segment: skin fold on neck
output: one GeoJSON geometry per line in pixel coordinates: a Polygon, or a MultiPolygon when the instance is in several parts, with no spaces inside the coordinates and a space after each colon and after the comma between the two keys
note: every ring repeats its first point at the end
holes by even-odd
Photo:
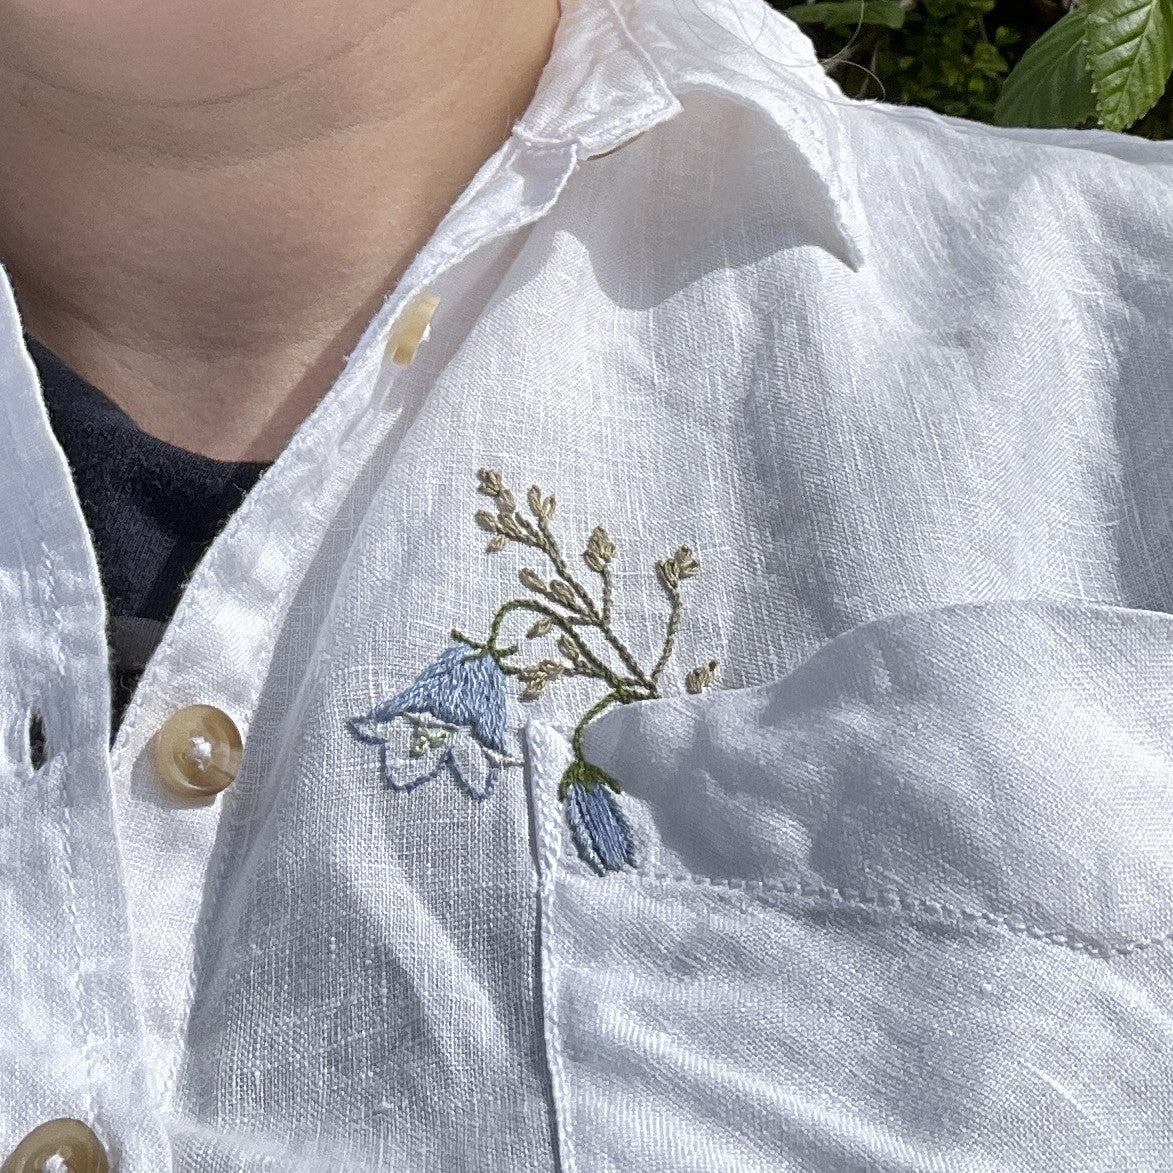
{"type": "Polygon", "coordinates": [[[272,461],[332,384],[374,313],[480,167],[502,144],[534,95],[561,14],[556,0],[335,0],[174,0],[150,7],[136,0],[0,0],[0,153],[0,258],[10,276],[26,330],[116,402],[150,435],[220,460],[272,461]]]}

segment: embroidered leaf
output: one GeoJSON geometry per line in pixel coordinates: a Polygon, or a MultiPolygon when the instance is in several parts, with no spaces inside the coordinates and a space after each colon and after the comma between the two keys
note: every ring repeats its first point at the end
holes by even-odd
{"type": "Polygon", "coordinates": [[[547,523],[553,520],[555,509],[555,498],[553,494],[543,498],[540,487],[536,485],[531,485],[528,491],[527,500],[531,512],[541,521],[547,523]]]}
{"type": "Polygon", "coordinates": [[[549,588],[550,593],[559,603],[568,608],[577,609],[577,602],[573,590],[564,582],[560,580],[553,580],[549,588]]]}
{"type": "Polygon", "coordinates": [[[496,533],[500,532],[500,526],[497,515],[487,510],[480,510],[475,513],[475,519],[479,527],[491,533],[496,533]]]}
{"type": "Polygon", "coordinates": [[[670,592],[675,593],[681,580],[693,577],[700,571],[700,564],[689,546],[682,546],[669,558],[656,563],[656,567],[662,581],[670,592]]]}
{"type": "Polygon", "coordinates": [[[583,554],[584,561],[591,569],[601,573],[611,562],[615,553],[615,547],[606,530],[601,526],[597,526],[592,532],[588,540],[586,549],[583,554]]]}
{"type": "Polygon", "coordinates": [[[536,571],[529,567],[523,567],[519,572],[519,578],[523,586],[531,590],[541,593],[546,593],[547,589],[546,583],[536,571]]]}
{"type": "Polygon", "coordinates": [[[502,475],[498,470],[481,468],[478,472],[479,485],[477,490],[486,495],[496,497],[500,495],[503,489],[502,475]]]}
{"type": "Polygon", "coordinates": [[[498,495],[498,505],[499,511],[503,514],[510,514],[516,511],[516,503],[512,492],[506,488],[502,488],[498,495]]]}
{"type": "Polygon", "coordinates": [[[546,659],[537,664],[525,666],[514,673],[523,681],[526,687],[521,699],[526,700],[534,699],[542,693],[548,681],[562,675],[565,670],[563,665],[554,660],[546,659]]]}
{"type": "Polygon", "coordinates": [[[547,617],[543,617],[536,621],[527,633],[527,638],[533,639],[549,633],[552,628],[553,624],[552,620],[547,617]]]}
{"type": "Polygon", "coordinates": [[[685,681],[685,686],[687,693],[695,695],[701,693],[715,678],[719,666],[717,660],[712,660],[708,664],[693,668],[687,675],[685,681]]]}
{"type": "Polygon", "coordinates": [[[515,514],[511,513],[500,513],[497,518],[497,526],[500,532],[516,540],[525,541],[525,534],[515,514]]]}
{"type": "Polygon", "coordinates": [[[486,552],[490,553],[497,552],[505,548],[507,544],[507,538],[501,534],[497,534],[487,543],[486,552]]]}
{"type": "Polygon", "coordinates": [[[581,654],[579,648],[570,637],[566,635],[562,635],[557,642],[557,646],[560,652],[573,664],[578,664],[581,654]]]}
{"type": "Polygon", "coordinates": [[[528,540],[516,514],[512,513],[500,513],[498,517],[498,529],[512,539],[524,542],[528,540]]]}
{"type": "Polygon", "coordinates": [[[678,575],[681,580],[693,577],[700,572],[700,563],[689,546],[680,546],[675,555],[674,559],[678,575]]]}

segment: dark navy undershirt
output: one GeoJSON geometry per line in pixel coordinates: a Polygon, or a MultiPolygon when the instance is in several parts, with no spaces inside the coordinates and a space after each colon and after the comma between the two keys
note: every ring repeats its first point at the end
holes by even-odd
{"type": "Polygon", "coordinates": [[[34,338],[25,333],[25,340],[38,371],[51,424],[71,467],[84,514],[93,537],[110,619],[107,634],[111,658],[112,715],[111,743],[140,676],[175,609],[192,570],[270,462],[226,462],[199,455],[148,435],[117,405],[34,338]]]}

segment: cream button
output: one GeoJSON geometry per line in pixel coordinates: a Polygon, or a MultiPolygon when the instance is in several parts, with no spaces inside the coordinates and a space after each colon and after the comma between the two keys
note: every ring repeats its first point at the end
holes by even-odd
{"type": "Polygon", "coordinates": [[[0,1173],[41,1173],[45,1170],[66,1170],[70,1173],[109,1173],[109,1162],[104,1147],[93,1131],[81,1121],[73,1118],[59,1118],[42,1123],[24,1137],[0,1169],[0,1173]]]}
{"type": "Polygon", "coordinates": [[[238,775],[242,758],[242,738],[234,721],[220,709],[206,705],[192,705],[177,711],[165,722],[158,734],[156,748],[156,766],[161,785],[173,795],[180,798],[198,798],[213,795],[225,789],[238,775]]]}
{"type": "Polygon", "coordinates": [[[428,336],[431,320],[440,300],[439,296],[429,290],[420,293],[408,304],[393,328],[386,349],[396,364],[406,367],[412,361],[420,345],[428,336]]]}

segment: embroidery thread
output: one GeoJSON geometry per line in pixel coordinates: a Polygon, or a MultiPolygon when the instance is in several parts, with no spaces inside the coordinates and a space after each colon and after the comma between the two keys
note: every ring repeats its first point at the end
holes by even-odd
{"type": "MultiPolygon", "coordinates": [[[[573,572],[551,529],[557,501],[534,484],[525,497],[532,520],[522,512],[498,470],[480,469],[478,491],[495,502],[496,510],[477,510],[475,522],[491,535],[486,552],[498,552],[513,542],[543,554],[553,569],[549,579],[528,565],[519,571],[519,581],[533,597],[508,599],[493,615],[483,643],[452,629],[452,645],[399,695],[349,723],[359,738],[382,747],[383,770],[389,786],[409,791],[446,771],[476,800],[489,798],[502,768],[523,764],[506,753],[506,679],[515,676],[522,684],[521,701],[537,700],[553,680],[576,675],[600,681],[607,690],[583,715],[572,732],[573,759],[560,780],[558,793],[578,855],[600,876],[636,863],[632,829],[615,795],[622,793],[619,781],[584,759],[582,741],[585,727],[611,705],[659,698],[662,677],[673,651],[683,609],[681,583],[699,574],[700,561],[686,544],[654,566],[669,599],[669,613],[660,654],[650,670],[643,668],[613,626],[615,542],[601,525],[591,532],[580,557],[600,582],[597,599],[573,572]],[[526,664],[513,663],[521,645],[499,643],[503,622],[517,611],[536,617],[523,638],[530,642],[554,634],[557,655],[526,664]]],[[[697,695],[714,681],[719,665],[715,659],[689,670],[684,679],[685,691],[697,695]]]]}
{"type": "Polygon", "coordinates": [[[509,756],[506,750],[506,677],[494,659],[478,655],[468,644],[455,643],[398,695],[379,704],[366,715],[348,719],[351,730],[363,741],[380,747],[383,777],[392,789],[408,792],[446,772],[475,799],[481,802],[491,796],[503,767],[522,764],[522,759],[509,756]]]}

